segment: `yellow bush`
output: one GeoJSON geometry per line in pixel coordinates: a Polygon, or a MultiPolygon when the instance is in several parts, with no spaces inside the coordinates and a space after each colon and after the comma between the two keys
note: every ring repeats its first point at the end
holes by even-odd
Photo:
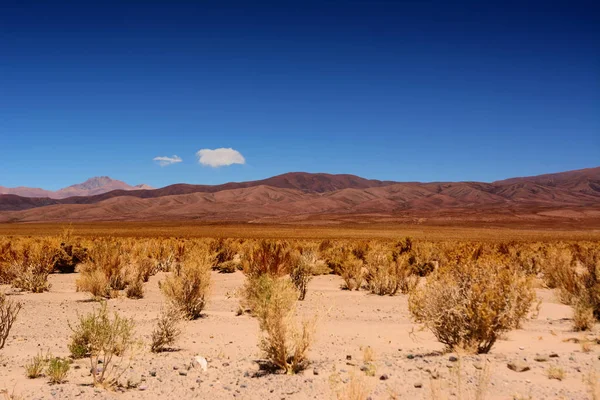
{"type": "Polygon", "coordinates": [[[516,269],[492,263],[480,263],[472,262],[439,271],[428,278],[426,285],[413,291],[409,298],[409,309],[416,321],[422,323],[433,332],[437,339],[451,350],[460,349],[485,353],[489,351],[501,333],[517,327],[528,311],[535,298],[535,294],[529,278],[516,269]]]}
{"type": "Polygon", "coordinates": [[[181,311],[184,316],[189,319],[195,319],[200,317],[207,301],[210,286],[213,258],[207,253],[205,249],[195,249],[195,251],[189,252],[181,264],[161,284],[161,289],[166,298],[169,300],[173,307],[181,311]]]}

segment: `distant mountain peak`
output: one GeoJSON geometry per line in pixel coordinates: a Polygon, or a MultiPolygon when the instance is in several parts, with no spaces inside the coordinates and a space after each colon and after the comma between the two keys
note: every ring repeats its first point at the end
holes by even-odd
{"type": "Polygon", "coordinates": [[[134,190],[149,190],[154,188],[145,184],[141,184],[132,186],[122,181],[114,179],[108,176],[98,176],[87,179],[86,181],[63,188],[57,191],[52,191],[36,188],[18,187],[20,188],[6,188],[0,187],[0,194],[13,194],[26,197],[46,197],[54,199],[61,199],[71,197],[91,196],[106,193],[115,190],[123,190],[127,191],[134,190]]]}
{"type": "Polygon", "coordinates": [[[69,186],[68,188],[75,188],[89,190],[99,188],[116,183],[121,184],[125,184],[125,182],[113,179],[107,176],[99,176],[97,177],[93,177],[88,179],[82,183],[69,186]]]}

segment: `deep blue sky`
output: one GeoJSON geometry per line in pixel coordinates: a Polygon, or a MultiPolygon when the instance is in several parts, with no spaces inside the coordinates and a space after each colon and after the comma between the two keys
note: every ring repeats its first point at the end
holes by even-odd
{"type": "Polygon", "coordinates": [[[502,178],[600,166],[600,8],[591,1],[500,2],[476,1],[226,1],[81,1],[65,2],[57,1],[0,1],[0,186],[26,185],[55,189],[98,175],[107,175],[134,184],[142,182],[157,186],[180,182],[209,184],[257,179],[291,171],[350,173],[371,178],[405,181],[472,180],[490,181],[502,178]],[[199,165],[196,151],[223,147],[239,150],[247,164],[216,168],[199,165]],[[160,168],[153,157],[179,155],[183,162],[160,168]]]}

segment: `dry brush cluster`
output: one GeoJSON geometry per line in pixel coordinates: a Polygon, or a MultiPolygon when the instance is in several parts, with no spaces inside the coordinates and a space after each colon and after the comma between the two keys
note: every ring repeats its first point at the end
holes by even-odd
{"type": "MultiPolygon", "coordinates": [[[[315,275],[334,274],[341,277],[342,289],[382,296],[408,295],[411,315],[450,349],[484,353],[490,350],[500,335],[519,326],[528,314],[535,299],[534,285],[555,289],[563,303],[573,306],[575,330],[589,329],[600,317],[600,244],[596,242],[438,242],[403,240],[294,240],[138,238],[78,238],[67,232],[55,238],[0,238],[0,283],[22,291],[37,293],[49,290],[48,274],[77,272],[76,289],[88,293],[102,304],[95,312],[82,317],[72,326],[73,332],[69,347],[73,358],[89,358],[95,385],[111,386],[116,384],[129,356],[136,352],[133,321],[108,312],[105,302],[115,297],[142,298],[150,278],[160,273],[159,285],[165,300],[164,309],[152,334],[150,349],[156,353],[174,348],[185,319],[198,319],[209,301],[212,271],[227,273],[242,271],[247,280],[239,293],[241,308],[257,319],[262,335],[259,346],[272,367],[291,375],[306,367],[315,329],[315,318],[298,319],[298,302],[310,297],[310,281],[315,275]]],[[[63,360],[41,355],[30,363],[31,375],[47,374],[54,383],[63,381],[69,369],[63,360]]],[[[0,350],[4,345],[21,308],[20,304],[0,291],[0,350]]]]}

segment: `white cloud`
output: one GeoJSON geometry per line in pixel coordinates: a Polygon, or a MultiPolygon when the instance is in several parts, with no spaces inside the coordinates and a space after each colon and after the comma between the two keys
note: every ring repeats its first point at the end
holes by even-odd
{"type": "Polygon", "coordinates": [[[201,149],[196,153],[199,163],[205,166],[209,166],[215,168],[223,166],[228,166],[234,164],[245,164],[245,159],[240,152],[231,148],[219,148],[215,149],[201,149]]]}
{"type": "Polygon", "coordinates": [[[167,166],[175,163],[179,163],[182,162],[182,159],[176,155],[175,155],[171,157],[165,156],[160,156],[153,158],[153,161],[157,162],[161,167],[167,166]]]}

